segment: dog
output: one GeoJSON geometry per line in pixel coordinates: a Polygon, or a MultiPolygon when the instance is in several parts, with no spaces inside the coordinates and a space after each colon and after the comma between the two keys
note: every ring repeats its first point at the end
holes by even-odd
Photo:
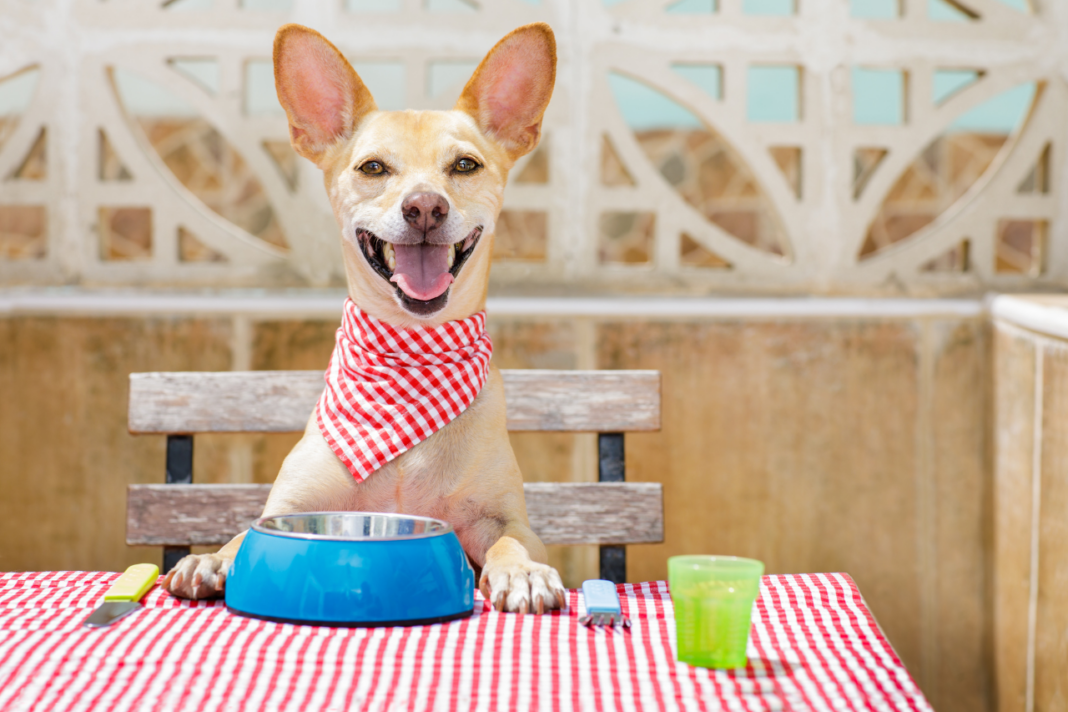
{"type": "MultiPolygon", "coordinates": [[[[438,328],[468,319],[485,309],[494,230],[509,170],[517,159],[535,149],[555,81],[556,51],[553,31],[543,22],[514,29],[485,56],[451,111],[378,111],[370,92],[337,48],[316,31],[292,23],[277,30],[273,55],[277,94],[287,115],[292,148],[323,170],[326,191],[339,225],[349,298],[368,317],[396,329],[438,328]]],[[[498,611],[541,613],[566,606],[566,594],[558,573],[548,565],[545,547],[530,528],[525,507],[521,474],[507,436],[504,390],[500,373],[489,363],[483,385],[469,405],[444,426],[360,480],[327,440],[314,412],[301,439],[284,461],[262,516],[315,511],[397,512],[438,518],[452,524],[467,555],[479,570],[479,589],[498,611]]],[[[244,532],[213,554],[185,556],[167,575],[163,587],[175,596],[194,599],[223,596],[227,574],[243,539],[244,532]]]]}

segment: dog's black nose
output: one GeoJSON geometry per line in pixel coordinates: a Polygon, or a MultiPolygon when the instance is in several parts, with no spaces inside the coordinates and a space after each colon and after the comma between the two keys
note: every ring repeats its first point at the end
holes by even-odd
{"type": "Polygon", "coordinates": [[[449,210],[449,205],[446,199],[440,194],[429,192],[422,192],[409,195],[402,204],[402,212],[405,219],[410,225],[421,232],[426,233],[439,227],[447,217],[449,210]]]}

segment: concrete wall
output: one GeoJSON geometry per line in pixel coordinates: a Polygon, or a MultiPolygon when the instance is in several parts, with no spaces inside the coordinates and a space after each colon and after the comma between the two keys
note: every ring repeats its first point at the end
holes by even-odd
{"type": "Polygon", "coordinates": [[[1050,712],[1068,709],[1068,557],[1068,298],[999,298],[995,303],[995,391],[996,445],[994,505],[994,619],[997,708],[1000,712],[1050,712]]]}
{"type": "MultiPolygon", "coordinates": [[[[988,453],[990,346],[987,323],[977,303],[922,310],[850,302],[789,300],[746,300],[695,311],[633,308],[567,313],[513,307],[490,310],[496,364],[514,368],[656,368],[663,373],[663,431],[627,436],[627,479],[664,483],[667,540],[662,545],[629,547],[629,580],[665,579],[667,556],[688,553],[736,554],[765,560],[768,572],[845,571],[855,578],[881,625],[937,710],[975,711],[989,708],[991,470],[988,453]]],[[[163,480],[164,438],[128,436],[125,423],[127,375],[142,370],[323,369],[331,351],[338,317],[320,313],[300,315],[174,309],[171,314],[134,312],[121,317],[80,317],[62,309],[0,318],[0,493],[0,569],[120,569],[133,562],[159,560],[159,550],[133,549],[124,545],[125,485],[163,480]]],[[[197,436],[194,479],[201,482],[270,482],[297,436],[197,436]]],[[[521,434],[512,439],[528,481],[596,479],[593,435],[521,434]]],[[[596,551],[588,547],[551,552],[571,587],[596,573],[596,551]]]]}

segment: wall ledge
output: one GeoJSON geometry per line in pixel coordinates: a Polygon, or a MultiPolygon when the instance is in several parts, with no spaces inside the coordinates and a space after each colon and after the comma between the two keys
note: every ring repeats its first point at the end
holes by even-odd
{"type": "Polygon", "coordinates": [[[1068,296],[1040,295],[1000,295],[992,298],[990,310],[995,322],[1000,321],[1047,336],[1062,339],[1068,339],[1068,296]]]}
{"type": "MultiPolygon", "coordinates": [[[[987,314],[983,299],[843,298],[805,297],[779,298],[685,297],[489,297],[486,308],[491,316],[650,319],[706,318],[713,319],[803,319],[848,318],[859,319],[978,318],[987,314]]],[[[292,292],[260,290],[232,290],[216,292],[148,292],[129,290],[46,289],[36,290],[0,290],[0,317],[35,316],[116,317],[191,315],[196,316],[222,316],[241,315],[257,318],[340,318],[345,292],[341,290],[292,292]]]]}

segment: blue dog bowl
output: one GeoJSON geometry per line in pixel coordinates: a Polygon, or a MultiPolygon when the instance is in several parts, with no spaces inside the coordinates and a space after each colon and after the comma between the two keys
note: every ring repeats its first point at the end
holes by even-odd
{"type": "Polygon", "coordinates": [[[375,626],[428,624],[470,616],[473,609],[474,573],[450,524],[436,519],[395,514],[331,512],[316,512],[257,519],[246,535],[227,578],[224,597],[228,609],[237,614],[283,622],[339,626],[375,626]]]}

